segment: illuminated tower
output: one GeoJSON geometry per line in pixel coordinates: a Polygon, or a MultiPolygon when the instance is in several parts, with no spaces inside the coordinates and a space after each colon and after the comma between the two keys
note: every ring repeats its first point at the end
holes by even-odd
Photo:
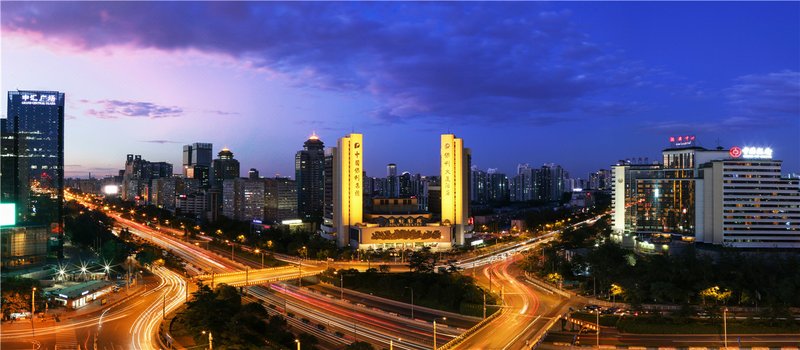
{"type": "Polygon", "coordinates": [[[451,134],[442,134],[441,139],[441,172],[440,176],[441,186],[441,217],[442,223],[448,223],[453,226],[454,245],[464,245],[464,234],[468,228],[469,174],[470,150],[463,147],[463,140],[451,134]]]}
{"type": "Polygon", "coordinates": [[[362,222],[363,206],[363,135],[354,133],[339,139],[337,143],[336,153],[334,157],[333,171],[334,191],[334,225],[336,229],[336,240],[339,247],[347,246],[350,241],[350,227],[362,222]]]}

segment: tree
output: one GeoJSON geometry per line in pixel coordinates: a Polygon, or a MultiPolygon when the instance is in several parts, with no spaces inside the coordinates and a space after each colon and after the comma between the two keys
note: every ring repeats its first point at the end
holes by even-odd
{"type": "Polygon", "coordinates": [[[435,259],[434,255],[431,251],[431,247],[424,247],[422,250],[414,252],[409,259],[409,267],[412,271],[420,273],[430,273],[434,271],[435,263],[435,259]]]}

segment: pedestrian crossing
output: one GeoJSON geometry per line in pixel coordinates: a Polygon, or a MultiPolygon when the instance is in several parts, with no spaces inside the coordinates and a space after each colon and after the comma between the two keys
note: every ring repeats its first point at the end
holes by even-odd
{"type": "Polygon", "coordinates": [[[56,334],[56,341],[55,350],[78,350],[79,347],[75,331],[74,329],[67,329],[65,330],[59,330],[56,334]]]}

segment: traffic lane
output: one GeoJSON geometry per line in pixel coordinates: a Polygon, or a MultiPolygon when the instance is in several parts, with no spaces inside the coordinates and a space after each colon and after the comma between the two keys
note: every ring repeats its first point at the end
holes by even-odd
{"type": "MultiPolygon", "coordinates": [[[[365,296],[362,294],[357,294],[346,288],[343,289],[345,300],[352,301],[363,304],[369,308],[375,308],[404,317],[411,318],[411,304],[383,298],[371,295],[365,296]]],[[[459,328],[468,329],[479,322],[481,318],[466,316],[454,316],[454,313],[439,313],[431,312],[425,308],[421,309],[415,306],[414,311],[414,318],[431,322],[434,318],[447,317],[448,325],[459,328]]],[[[307,287],[310,289],[318,291],[323,294],[332,296],[341,300],[342,289],[331,285],[318,284],[307,287]]]]}
{"type": "MultiPolygon", "coordinates": [[[[286,304],[286,309],[274,308],[282,310],[288,310],[289,316],[286,320],[291,324],[300,322],[301,327],[306,327],[318,325],[324,325],[325,329],[312,328],[310,334],[332,337],[335,332],[340,332],[341,337],[336,337],[341,341],[345,342],[360,341],[366,341],[381,349],[387,347],[390,341],[394,341],[395,349],[413,349],[422,350],[431,348],[429,344],[419,344],[403,334],[388,335],[377,331],[354,319],[350,319],[326,312],[322,308],[312,307],[307,304],[297,303],[291,298],[286,304]]],[[[258,298],[272,303],[271,308],[277,305],[283,305],[285,299],[270,291],[265,292],[258,292],[258,298]]],[[[250,287],[251,291],[262,287],[250,287]]],[[[256,291],[252,295],[257,296],[256,291]]]]}
{"type": "MultiPolygon", "coordinates": [[[[395,316],[389,314],[353,304],[346,305],[337,300],[291,287],[289,287],[285,290],[289,297],[299,302],[306,303],[314,307],[323,309],[337,315],[355,319],[361,323],[370,325],[377,329],[385,331],[402,331],[406,333],[408,337],[423,340],[428,337],[432,338],[432,324],[422,321],[412,320],[395,316]]],[[[437,338],[452,338],[461,333],[459,330],[449,327],[446,322],[439,322],[440,327],[438,329],[437,338]]]]}

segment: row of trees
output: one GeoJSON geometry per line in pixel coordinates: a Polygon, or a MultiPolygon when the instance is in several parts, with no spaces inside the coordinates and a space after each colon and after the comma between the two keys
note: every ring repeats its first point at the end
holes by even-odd
{"type": "Polygon", "coordinates": [[[738,305],[743,306],[776,306],[781,307],[800,306],[800,255],[771,253],[756,254],[731,250],[711,253],[700,252],[692,245],[687,246],[682,252],[668,255],[639,255],[607,240],[602,244],[595,244],[610,231],[604,219],[593,226],[564,231],[560,240],[533,251],[524,259],[523,266],[528,270],[553,279],[577,280],[584,292],[591,293],[596,289],[601,295],[606,295],[635,304],[649,303],[738,305]],[[582,252],[575,248],[586,248],[582,252]],[[575,254],[566,254],[570,250],[575,254]]]}

